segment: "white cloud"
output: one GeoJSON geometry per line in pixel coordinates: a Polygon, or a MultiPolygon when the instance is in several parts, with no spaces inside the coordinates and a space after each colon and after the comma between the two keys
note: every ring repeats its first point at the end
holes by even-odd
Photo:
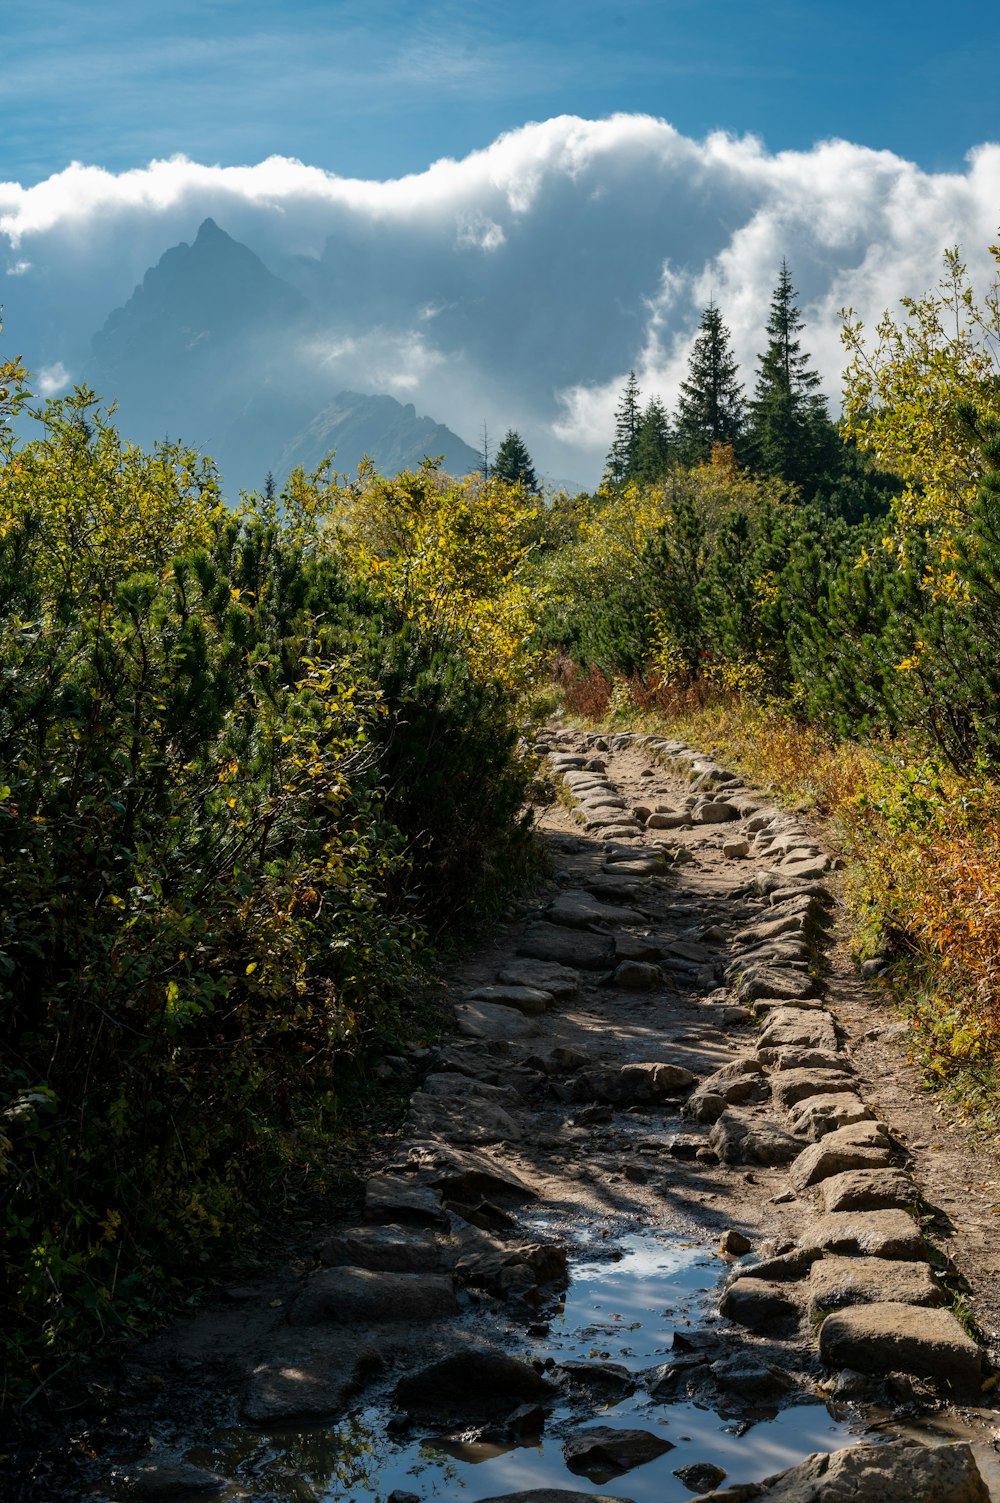
{"type": "Polygon", "coordinates": [[[31,262],[22,259],[13,263],[6,268],[6,275],[13,277],[18,277],[24,275],[31,270],[31,262]]]}
{"type": "Polygon", "coordinates": [[[36,384],[39,394],[45,398],[55,397],[68,388],[72,379],[71,375],[60,361],[51,366],[42,368],[38,373],[36,384]]]}
{"type": "Polygon", "coordinates": [[[960,241],[973,272],[985,278],[1000,216],[1000,145],[979,146],[961,172],[932,174],[895,155],[839,141],[820,142],[810,151],[770,154],[757,139],[717,133],[696,142],[651,116],[617,115],[598,122],[563,116],[514,131],[461,160],[442,159],[423,172],[384,182],[343,179],[289,158],[273,157],[254,166],[222,168],[178,157],[117,175],[78,163],[32,187],[0,183],[0,244],[11,266],[32,265],[7,295],[5,336],[34,367],[81,369],[89,338],[169,245],[192,238],[205,215],[256,250],[277,274],[295,280],[318,305],[316,330],[300,353],[304,368],[364,389],[412,393],[420,406],[467,437],[513,425],[523,433],[541,469],[590,481],[599,473],[621,384],[634,366],[644,391],[673,402],[701,310],[712,296],[730,328],[749,390],[780,260],[787,257],[807,327],[802,337],[836,406],[841,366],[838,309],[850,303],[870,322],[905,293],[918,295],[937,280],[943,246],[960,241]]]}

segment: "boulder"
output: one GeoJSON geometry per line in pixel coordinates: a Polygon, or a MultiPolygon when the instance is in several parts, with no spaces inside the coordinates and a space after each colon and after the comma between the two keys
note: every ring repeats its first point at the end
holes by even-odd
{"type": "Polygon", "coordinates": [[[972,1446],[964,1442],[929,1447],[911,1441],[894,1441],[883,1444],[863,1444],[833,1453],[815,1453],[791,1469],[755,1483],[714,1491],[691,1503],[779,1503],[988,1503],[991,1495],[978,1467],[972,1446]]]}
{"type": "Polygon", "coordinates": [[[321,1262],[327,1266],[350,1266],[377,1271],[400,1272],[428,1272],[440,1269],[442,1258],[442,1244],[431,1233],[395,1225],[365,1225],[335,1231],[318,1245],[317,1252],[321,1262]]]}
{"type": "Polygon", "coordinates": [[[459,1144],[483,1144],[517,1142],[521,1137],[521,1127],[504,1108],[494,1102],[479,1098],[471,1089],[464,1101],[459,1093],[439,1096],[424,1092],[417,1092],[411,1100],[410,1123],[415,1131],[459,1144]]]}
{"type": "Polygon", "coordinates": [[[175,1499],[186,1498],[203,1493],[217,1493],[231,1485],[231,1479],[184,1461],[145,1460],[114,1468],[109,1479],[116,1489],[124,1489],[128,1497],[150,1503],[171,1503],[175,1499]]]}
{"type": "Polygon", "coordinates": [[[736,993],[739,1001],[749,1001],[760,998],[773,998],[779,1000],[816,997],[816,982],[809,975],[797,970],[779,966],[754,965],[746,968],[741,975],[736,987],[736,993]]]}
{"type": "Polygon", "coordinates": [[[657,965],[635,960],[624,960],[615,968],[611,984],[617,989],[631,991],[648,991],[663,987],[664,981],[663,973],[657,965]]]}
{"type": "Polygon", "coordinates": [[[797,1320],[802,1311],[793,1291],[795,1286],[786,1282],[776,1282],[748,1275],[739,1277],[727,1286],[720,1301],[719,1314],[735,1323],[756,1331],[768,1331],[774,1326],[797,1320]]]}
{"type": "Polygon", "coordinates": [[[725,1478],[727,1474],[724,1469],[709,1462],[698,1462],[675,1470],[673,1474],[691,1491],[702,1493],[709,1489],[717,1487],[725,1478]]]}
{"type": "Polygon", "coordinates": [[[833,1019],[827,1011],[814,1009],[804,1010],[782,1007],[770,1013],[758,1040],[758,1055],[763,1061],[767,1059],[766,1050],[775,1049],[802,1048],[832,1051],[836,1049],[836,1031],[833,1019]]]}
{"type": "Polygon", "coordinates": [[[810,1097],[799,1102],[790,1113],[792,1129],[795,1133],[816,1142],[828,1134],[843,1127],[873,1120],[873,1114],[854,1093],[846,1092],[842,1094],[823,1094],[810,1097]]]}
{"type": "Polygon", "coordinates": [[[577,1101],[595,1101],[617,1105],[641,1104],[685,1092],[696,1084],[696,1077],[686,1068],[668,1063],[646,1062],[631,1062],[617,1068],[613,1066],[592,1068],[580,1073],[573,1085],[573,1099],[577,1101]]]}
{"type": "Polygon", "coordinates": [[[350,1326],[373,1323],[426,1321],[456,1314],[459,1307],[452,1280],[444,1275],[433,1273],[399,1273],[340,1267],[321,1270],[314,1274],[289,1309],[288,1320],[291,1325],[299,1326],[323,1323],[350,1326]]]}
{"type": "Polygon", "coordinates": [[[415,1177],[387,1173],[370,1177],[365,1186],[364,1215],[366,1220],[372,1222],[413,1222],[427,1224],[440,1223],[443,1213],[442,1198],[438,1189],[415,1177]]]}
{"type": "Polygon", "coordinates": [[[740,818],[740,811],[733,805],[727,802],[712,800],[696,804],[691,813],[691,819],[695,824],[710,825],[730,822],[740,818]]]}
{"type": "Polygon", "coordinates": [[[536,1191],[512,1170],[498,1164],[485,1152],[436,1144],[416,1146],[414,1155],[427,1182],[449,1201],[455,1200],[465,1202],[484,1196],[500,1197],[523,1201],[536,1198],[536,1191]]]}
{"type": "Polygon", "coordinates": [[[641,924],[644,920],[643,915],[636,910],[623,905],[603,902],[582,890],[570,890],[560,894],[549,906],[545,913],[548,922],[565,928],[586,929],[592,925],[641,924]]]}
{"type": "Polygon", "coordinates": [[[888,1302],[924,1306],[940,1306],[944,1297],[927,1264],[918,1262],[896,1262],[872,1256],[827,1256],[812,1263],[807,1293],[810,1312],[816,1315],[854,1305],[888,1302]]]}
{"type": "Polygon", "coordinates": [[[855,1085],[851,1078],[840,1072],[813,1068],[801,1068],[777,1072],[772,1083],[772,1095],[787,1110],[811,1096],[855,1092],[855,1085]]]}
{"type": "Polygon", "coordinates": [[[516,948],[519,956],[562,964],[581,970],[598,970],[607,969],[613,958],[613,943],[610,937],[585,933],[573,934],[557,924],[539,923],[529,926],[516,948]]]}
{"type": "Polygon", "coordinates": [[[709,1145],[723,1163],[775,1165],[790,1163],[800,1152],[800,1142],[771,1121],[750,1116],[727,1108],[716,1121],[709,1137],[709,1145]]]}
{"type": "Polygon", "coordinates": [[[472,1002],[458,1005],[455,1012],[457,1032],[463,1037],[477,1040],[502,1042],[507,1040],[532,1037],[539,1032],[539,1025],[513,1007],[486,1002],[472,1002]]]}
{"type": "Polygon", "coordinates": [[[835,1130],[802,1151],[789,1168],[789,1176],[794,1188],[800,1192],[833,1176],[851,1170],[872,1170],[892,1167],[892,1149],[883,1134],[880,1138],[870,1137],[866,1140],[859,1135],[864,1130],[866,1123],[835,1130]]]}
{"type": "Polygon", "coordinates": [[[880,1170],[849,1170],[826,1179],[819,1186],[823,1209],[828,1212],[853,1212],[903,1208],[915,1204],[917,1197],[916,1186],[903,1171],[896,1169],[880,1170]]]}
{"type": "Polygon", "coordinates": [[[812,1222],[802,1239],[802,1247],[817,1247],[829,1252],[892,1259],[927,1261],[927,1249],[918,1224],[905,1210],[890,1209],[878,1211],[853,1213],[841,1212],[826,1214],[812,1222]]]}
{"type": "Polygon", "coordinates": [[[889,1302],[855,1306],[829,1315],[820,1328],[820,1357],[827,1366],[838,1368],[847,1367],[866,1373],[907,1372],[966,1397],[978,1393],[981,1370],[981,1352],[949,1311],[889,1302]]]}
{"type": "Polygon", "coordinates": [[[595,1493],[591,1491],[584,1493],[573,1490],[542,1488],[499,1495],[483,1500],[483,1503],[633,1503],[630,1499],[595,1493]]]}

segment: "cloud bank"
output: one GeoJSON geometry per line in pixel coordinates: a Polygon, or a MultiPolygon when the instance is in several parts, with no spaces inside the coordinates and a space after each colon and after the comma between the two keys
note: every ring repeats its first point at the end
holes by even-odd
{"type": "Polygon", "coordinates": [[[225,169],[178,158],[118,174],[76,164],[36,185],[0,184],[0,295],[5,305],[4,348],[21,353],[49,387],[84,368],[90,337],[169,246],[193,237],[207,215],[305,293],[316,310],[314,325],[295,355],[320,386],[389,391],[412,401],[475,443],[485,420],[498,438],[507,426],[518,427],[543,470],[589,483],[597,477],[609,442],[614,404],[629,368],[636,368],[643,391],[673,403],[701,310],[713,297],[728,322],[749,390],[780,262],[787,257],[807,326],[803,336],[836,410],[841,364],[838,311],[850,304],[870,322],[905,293],[918,295],[938,280],[943,247],[959,242],[974,274],[985,280],[1000,213],[1000,145],[977,146],[961,172],[932,174],[897,156],[841,141],[821,142],[809,151],[771,154],[755,138],[718,134],[694,141],[652,116],[620,115],[595,122],[566,116],[522,127],[461,160],[442,159],[421,173],[385,182],[345,179],[278,156],[252,166],[225,169]]]}

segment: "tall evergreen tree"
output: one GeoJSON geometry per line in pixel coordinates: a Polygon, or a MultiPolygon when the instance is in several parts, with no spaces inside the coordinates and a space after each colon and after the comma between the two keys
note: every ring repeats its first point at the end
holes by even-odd
{"type": "Polygon", "coordinates": [[[808,497],[818,477],[829,465],[836,435],[820,390],[820,375],[812,368],[809,355],[803,352],[798,336],[804,325],[798,311],[787,261],[783,261],[777,286],[773,294],[767,327],[768,347],[760,356],[755,394],[750,406],[750,443],[754,461],[761,470],[800,485],[808,497]]]}
{"type": "Polygon", "coordinates": [[[653,396],[642,413],[637,431],[631,465],[626,478],[645,484],[654,484],[663,479],[672,460],[673,444],[669,416],[661,400],[653,396]]]}
{"type": "Polygon", "coordinates": [[[631,370],[621,396],[615,414],[615,434],[606,460],[605,479],[615,485],[623,483],[629,476],[633,465],[638,432],[641,419],[639,386],[634,370],[631,370]]]}
{"type": "Polygon", "coordinates": [[[529,494],[536,494],[539,489],[538,482],[531,457],[520,435],[509,428],[495,455],[492,470],[493,476],[510,484],[522,483],[529,494]]]}
{"type": "Polygon", "coordinates": [[[688,465],[708,460],[713,444],[729,444],[737,448],[744,429],[745,409],[742,384],[738,380],[738,366],[731,348],[731,336],[718,308],[711,302],[702,315],[700,327],[689,358],[688,379],[680,384],[675,436],[679,458],[688,465]]]}

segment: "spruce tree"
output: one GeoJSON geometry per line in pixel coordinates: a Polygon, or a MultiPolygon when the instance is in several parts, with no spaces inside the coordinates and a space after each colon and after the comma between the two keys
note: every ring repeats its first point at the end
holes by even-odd
{"type": "Polygon", "coordinates": [[[769,340],[767,348],[760,356],[755,394],[750,406],[750,438],[753,460],[760,470],[800,485],[809,496],[818,477],[830,461],[834,432],[820,388],[820,378],[802,349],[798,336],[804,325],[797,308],[787,261],[782,262],[780,277],[772,298],[767,330],[769,340]]]}
{"type": "Polygon", "coordinates": [[[728,444],[738,448],[744,425],[743,385],[737,380],[738,367],[731,348],[731,334],[713,302],[703,312],[698,333],[689,358],[688,379],[681,383],[675,435],[679,458],[688,465],[708,460],[713,444],[728,444]]]}
{"type": "Polygon", "coordinates": [[[539,486],[531,457],[521,437],[516,431],[509,429],[495,455],[492,470],[493,476],[510,484],[523,483],[525,490],[530,494],[537,494],[539,486]]]}
{"type": "Polygon", "coordinates": [[[606,461],[605,480],[614,485],[622,484],[630,475],[633,466],[638,432],[641,419],[639,387],[634,370],[631,370],[621,396],[615,414],[615,434],[606,461]]]}
{"type": "Polygon", "coordinates": [[[663,479],[671,463],[673,444],[668,413],[661,400],[653,396],[640,417],[631,465],[626,478],[635,480],[642,484],[655,484],[663,479]]]}

